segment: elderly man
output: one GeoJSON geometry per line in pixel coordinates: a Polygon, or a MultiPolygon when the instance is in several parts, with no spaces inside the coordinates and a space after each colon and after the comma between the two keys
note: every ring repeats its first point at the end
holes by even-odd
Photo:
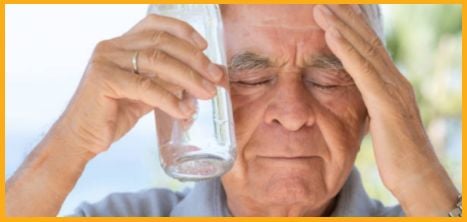
{"type": "Polygon", "coordinates": [[[198,98],[211,98],[214,94],[214,86],[229,80],[235,120],[238,149],[236,162],[231,170],[220,178],[197,183],[193,189],[183,193],[160,189],[145,190],[138,193],[114,194],[95,204],[84,204],[77,209],[76,215],[87,216],[398,216],[436,216],[459,215],[460,195],[438,160],[424,130],[411,86],[392,62],[381,40],[381,20],[378,7],[373,5],[222,5],[221,9],[224,21],[229,76],[202,54],[208,43],[188,25],[175,19],[150,14],[124,35],[98,43],[81,83],[67,109],[6,185],[7,214],[11,216],[54,216],[80,176],[87,163],[127,132],[141,116],[157,108],[176,118],[186,118],[194,111],[193,107],[176,97],[172,90],[180,87],[198,98]],[[383,182],[399,202],[401,206],[385,207],[378,201],[370,199],[363,189],[358,172],[353,166],[362,139],[368,132],[372,135],[376,162],[383,182]],[[139,75],[132,73],[131,59],[135,51],[140,52],[138,63],[139,75]]]}

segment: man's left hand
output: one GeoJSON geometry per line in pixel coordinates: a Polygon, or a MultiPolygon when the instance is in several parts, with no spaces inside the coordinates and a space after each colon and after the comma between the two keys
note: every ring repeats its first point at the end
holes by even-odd
{"type": "Polygon", "coordinates": [[[315,19],[318,24],[325,32],[325,41],[332,52],[339,58],[348,74],[352,77],[361,94],[369,114],[369,127],[373,142],[375,157],[379,172],[384,184],[396,197],[407,215],[442,216],[447,216],[448,212],[455,207],[458,192],[436,156],[422,123],[412,87],[408,80],[399,72],[378,36],[368,23],[366,16],[358,5],[320,5],[315,7],[314,12],[315,19]]]}

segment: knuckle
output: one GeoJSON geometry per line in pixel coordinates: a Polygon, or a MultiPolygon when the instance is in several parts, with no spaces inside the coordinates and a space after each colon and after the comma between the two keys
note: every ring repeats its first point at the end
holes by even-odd
{"type": "Polygon", "coordinates": [[[155,45],[159,45],[162,44],[167,41],[168,36],[169,34],[167,32],[163,31],[154,31],[151,36],[151,40],[155,45]]]}
{"type": "Polygon", "coordinates": [[[373,57],[377,56],[379,51],[381,50],[383,46],[381,40],[376,36],[369,41],[369,43],[364,50],[364,53],[368,56],[373,57]]]}
{"type": "Polygon", "coordinates": [[[351,5],[344,5],[343,7],[342,5],[343,11],[346,15],[349,18],[353,18],[351,17],[355,16],[354,10],[353,10],[351,5]]]}
{"type": "Polygon", "coordinates": [[[337,15],[338,14],[333,13],[331,15],[330,13],[330,17],[329,15],[326,19],[328,22],[328,24],[335,25],[340,25],[339,23],[339,19],[337,15]]]}
{"type": "Polygon", "coordinates": [[[192,82],[199,82],[199,78],[198,78],[196,73],[190,68],[186,66],[186,67],[183,68],[183,72],[186,73],[187,76],[191,83],[192,82]]]}
{"type": "Polygon", "coordinates": [[[115,43],[111,40],[105,40],[96,44],[89,63],[102,62],[109,60],[108,56],[112,56],[112,51],[115,51],[116,49],[115,43]]]}
{"type": "Polygon", "coordinates": [[[179,19],[178,24],[179,28],[183,35],[189,36],[192,35],[193,31],[194,33],[195,31],[192,26],[187,23],[183,21],[180,21],[179,19]]]}
{"type": "Polygon", "coordinates": [[[158,22],[158,21],[160,17],[160,15],[155,14],[151,13],[149,14],[143,19],[146,23],[146,21],[149,22],[158,22]]]}
{"type": "Polygon", "coordinates": [[[163,106],[167,106],[171,104],[171,97],[167,91],[163,90],[159,90],[156,94],[155,96],[155,100],[156,100],[158,105],[156,106],[160,107],[161,105],[163,106]]]}
{"type": "Polygon", "coordinates": [[[164,92],[162,94],[162,101],[168,106],[175,106],[176,102],[177,104],[177,99],[169,92],[164,90],[164,92]]]}
{"type": "Polygon", "coordinates": [[[367,46],[364,51],[365,54],[369,57],[371,57],[376,56],[377,52],[377,49],[372,45],[367,45],[367,46]]]}
{"type": "Polygon", "coordinates": [[[203,54],[199,57],[201,57],[199,62],[201,67],[205,70],[207,70],[209,66],[211,63],[211,61],[203,54]]]}
{"type": "Polygon", "coordinates": [[[370,41],[370,44],[373,48],[378,49],[382,48],[383,46],[383,44],[379,37],[375,35],[370,41]]]}
{"type": "Polygon", "coordinates": [[[198,59],[200,59],[202,57],[203,53],[202,51],[195,47],[190,47],[189,52],[191,56],[192,57],[198,59]]]}
{"type": "Polygon", "coordinates": [[[94,53],[101,53],[106,52],[114,48],[114,45],[112,41],[110,40],[105,40],[98,42],[95,48],[94,53]]]}
{"type": "Polygon", "coordinates": [[[193,58],[193,61],[201,67],[206,68],[210,63],[209,59],[204,55],[203,51],[200,50],[196,48],[192,48],[190,53],[192,58],[193,58]]]}
{"type": "Polygon", "coordinates": [[[154,49],[150,54],[149,59],[150,63],[154,65],[155,64],[162,63],[167,60],[167,56],[163,51],[156,49],[154,49]]]}
{"type": "Polygon", "coordinates": [[[366,60],[364,61],[363,61],[361,65],[362,69],[362,72],[365,74],[371,74],[373,71],[373,67],[371,63],[366,60]]]}
{"type": "Polygon", "coordinates": [[[355,54],[356,52],[356,51],[352,45],[348,44],[344,44],[343,49],[345,52],[351,54],[355,54]]]}
{"type": "Polygon", "coordinates": [[[153,83],[151,79],[142,77],[138,79],[138,84],[141,94],[147,93],[149,91],[153,89],[153,83]]]}

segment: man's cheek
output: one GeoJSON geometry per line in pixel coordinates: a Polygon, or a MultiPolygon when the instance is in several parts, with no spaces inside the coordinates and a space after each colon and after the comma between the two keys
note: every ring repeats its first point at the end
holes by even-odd
{"type": "Polygon", "coordinates": [[[344,150],[348,142],[347,139],[344,125],[333,113],[328,110],[320,109],[322,110],[316,112],[316,123],[321,131],[323,138],[331,152],[334,150],[344,150]]]}
{"type": "Polygon", "coordinates": [[[318,106],[327,110],[337,115],[338,116],[344,114],[348,111],[349,108],[354,108],[355,105],[353,104],[356,98],[354,97],[361,97],[358,91],[359,90],[355,91],[352,87],[339,87],[341,88],[332,89],[325,91],[316,90],[312,92],[314,99],[319,103],[314,106],[318,106]]]}
{"type": "Polygon", "coordinates": [[[316,120],[323,125],[321,128],[330,129],[328,130],[324,130],[323,134],[334,134],[332,135],[323,135],[329,140],[341,140],[343,141],[338,143],[345,143],[349,146],[355,146],[354,142],[359,142],[365,130],[365,121],[367,116],[367,112],[360,93],[355,86],[352,86],[345,88],[344,93],[340,93],[333,96],[328,94],[328,98],[320,100],[319,105],[315,108],[317,113],[321,116],[316,120]]]}
{"type": "Polygon", "coordinates": [[[347,95],[342,98],[346,101],[345,106],[345,110],[341,113],[340,117],[341,121],[345,122],[348,129],[349,133],[351,133],[355,139],[360,141],[367,132],[368,122],[368,113],[360,93],[355,86],[347,95]]]}
{"type": "Polygon", "coordinates": [[[251,100],[246,98],[239,100],[235,98],[232,98],[234,109],[233,113],[234,117],[236,138],[238,151],[243,152],[244,146],[251,140],[255,130],[261,124],[263,120],[263,116],[266,105],[258,100],[251,100]]]}

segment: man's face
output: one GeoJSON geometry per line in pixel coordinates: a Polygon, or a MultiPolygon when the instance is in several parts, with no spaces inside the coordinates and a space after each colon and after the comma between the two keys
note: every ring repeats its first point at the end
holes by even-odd
{"type": "Polygon", "coordinates": [[[366,111],[360,94],[353,81],[327,47],[324,38],[324,33],[313,20],[312,5],[269,6],[255,5],[230,5],[222,6],[230,80],[230,87],[234,113],[237,142],[237,160],[232,170],[223,176],[222,180],[229,200],[241,198],[255,202],[274,205],[303,204],[319,205],[327,202],[339,191],[351,170],[362,138],[366,131],[366,111]]]}

